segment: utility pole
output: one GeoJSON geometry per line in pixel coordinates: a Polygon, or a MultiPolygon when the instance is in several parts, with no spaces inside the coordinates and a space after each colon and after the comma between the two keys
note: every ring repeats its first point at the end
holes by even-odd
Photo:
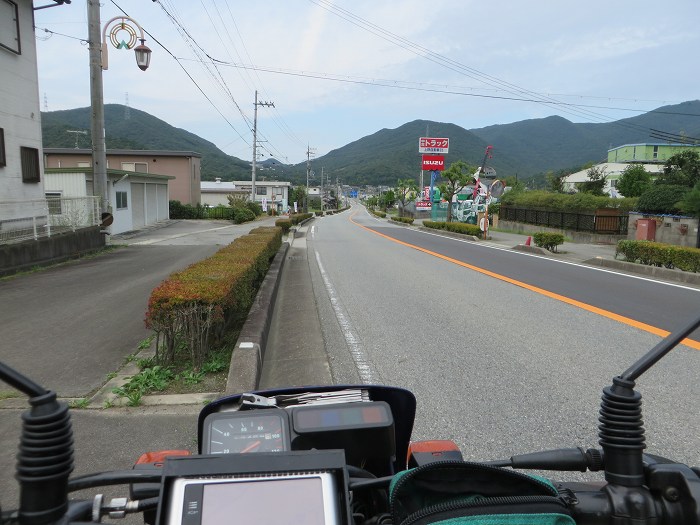
{"type": "Polygon", "coordinates": [[[308,202],[309,188],[310,166],[310,162],[311,156],[315,154],[315,152],[307,143],[307,153],[306,151],[307,159],[307,170],[306,191],[306,195],[304,201],[304,212],[308,214],[308,202]]]}
{"type": "Polygon", "coordinates": [[[256,178],[257,144],[257,114],[258,106],[275,107],[273,102],[258,102],[258,91],[255,89],[254,115],[253,138],[253,148],[252,171],[251,201],[255,203],[256,197],[256,190],[255,186],[256,178]]]}
{"type": "Polygon", "coordinates": [[[93,191],[100,199],[100,210],[102,214],[109,212],[109,197],[107,179],[105,129],[102,70],[100,22],[100,7],[99,0],[87,0],[89,53],[90,61],[90,78],[91,110],[92,114],[91,123],[93,177],[93,191]]]}
{"type": "Polygon", "coordinates": [[[324,190],[323,181],[324,171],[324,167],[322,167],[321,176],[321,210],[322,214],[324,210],[324,190]]]}

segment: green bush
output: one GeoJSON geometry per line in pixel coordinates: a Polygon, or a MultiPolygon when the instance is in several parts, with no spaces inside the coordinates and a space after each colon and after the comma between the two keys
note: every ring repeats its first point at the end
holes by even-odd
{"type": "Polygon", "coordinates": [[[413,218],[405,217],[396,217],[392,216],[391,218],[390,216],[390,220],[407,224],[413,224],[414,220],[413,218]]]}
{"type": "Polygon", "coordinates": [[[229,323],[243,320],[253,302],[257,289],[264,278],[270,263],[281,244],[282,229],[274,227],[263,227],[252,230],[250,234],[240,237],[208,258],[171,275],[153,290],[149,299],[145,322],[147,327],[157,332],[156,357],[160,364],[172,364],[180,351],[185,351],[191,362],[192,368],[198,370],[206,360],[209,350],[210,339],[220,338],[229,323]]]}
{"type": "Polygon", "coordinates": [[[256,216],[254,212],[250,210],[247,206],[245,207],[240,206],[233,209],[233,222],[237,224],[241,224],[247,222],[255,220],[256,216]]]}
{"type": "Polygon", "coordinates": [[[618,242],[615,255],[616,259],[620,255],[624,256],[625,260],[631,262],[637,262],[646,265],[669,268],[676,268],[684,271],[695,272],[700,272],[700,249],[683,247],[654,242],[652,241],[623,240],[618,242]]]}
{"type": "Polygon", "coordinates": [[[262,215],[263,213],[261,205],[259,203],[250,201],[246,201],[245,203],[245,207],[254,214],[254,218],[255,217],[262,215]]]}
{"type": "Polygon", "coordinates": [[[482,237],[483,233],[477,225],[475,225],[457,222],[443,222],[427,221],[423,220],[423,226],[430,228],[448,231],[473,236],[482,237]]]}
{"type": "Polygon", "coordinates": [[[382,211],[374,210],[370,209],[369,211],[374,215],[380,218],[386,218],[386,213],[382,211]]]}
{"type": "Polygon", "coordinates": [[[530,208],[537,208],[556,211],[572,211],[576,212],[591,211],[601,208],[616,208],[626,212],[635,209],[637,202],[637,198],[620,198],[616,199],[608,197],[597,196],[587,193],[563,194],[546,192],[547,191],[529,191],[509,192],[504,194],[500,201],[503,205],[530,208]]]}
{"type": "Polygon", "coordinates": [[[324,215],[323,211],[316,211],[315,214],[315,216],[320,217],[324,215]]]}
{"type": "Polygon", "coordinates": [[[292,222],[292,224],[298,224],[309,218],[313,217],[313,213],[297,213],[295,214],[290,214],[289,218],[292,222]]]}
{"type": "Polygon", "coordinates": [[[676,185],[656,184],[643,193],[639,198],[637,210],[646,213],[680,214],[681,210],[679,204],[690,190],[690,188],[676,185]]]}
{"type": "Polygon", "coordinates": [[[205,208],[200,204],[193,206],[188,204],[184,204],[176,200],[171,200],[169,203],[169,214],[171,219],[205,219],[205,208]]]}
{"type": "Polygon", "coordinates": [[[564,234],[545,232],[537,232],[532,236],[536,246],[541,247],[553,252],[557,252],[557,246],[558,246],[564,243],[564,234]]]}
{"type": "Polygon", "coordinates": [[[292,225],[292,221],[290,219],[286,218],[281,218],[283,219],[277,219],[275,222],[275,226],[282,228],[283,234],[287,234],[289,231],[292,225]]]}

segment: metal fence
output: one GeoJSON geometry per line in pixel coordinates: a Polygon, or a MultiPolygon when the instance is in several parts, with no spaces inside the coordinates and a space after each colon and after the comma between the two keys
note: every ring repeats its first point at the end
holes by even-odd
{"type": "Polygon", "coordinates": [[[36,240],[43,237],[50,237],[58,233],[101,224],[100,216],[99,197],[57,197],[40,200],[0,202],[0,244],[5,244],[30,240],[36,240]]]}
{"type": "Polygon", "coordinates": [[[622,235],[627,234],[629,219],[628,214],[612,215],[602,215],[594,213],[580,213],[542,210],[525,208],[509,207],[501,205],[499,213],[500,219],[569,230],[606,234],[617,234],[622,235]]]}

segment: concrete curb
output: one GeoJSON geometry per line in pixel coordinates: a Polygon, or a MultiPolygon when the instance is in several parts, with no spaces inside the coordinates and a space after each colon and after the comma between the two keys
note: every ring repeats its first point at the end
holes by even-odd
{"type": "Polygon", "coordinates": [[[700,273],[687,272],[680,270],[645,265],[623,261],[601,258],[593,258],[582,262],[589,265],[605,267],[638,274],[650,276],[666,280],[685,283],[700,286],[700,273]]]}
{"type": "Polygon", "coordinates": [[[273,309],[278,289],[281,272],[290,244],[285,241],[275,257],[260,288],[241,331],[232,354],[225,392],[227,394],[256,390],[259,382],[273,309]]]}

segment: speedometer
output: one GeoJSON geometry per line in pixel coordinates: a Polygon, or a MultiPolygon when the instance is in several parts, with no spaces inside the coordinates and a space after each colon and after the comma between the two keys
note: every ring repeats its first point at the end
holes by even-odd
{"type": "Polygon", "coordinates": [[[290,449],[287,416],[281,411],[269,411],[246,411],[211,414],[205,421],[205,453],[212,454],[226,454],[288,451],[290,449]]]}

